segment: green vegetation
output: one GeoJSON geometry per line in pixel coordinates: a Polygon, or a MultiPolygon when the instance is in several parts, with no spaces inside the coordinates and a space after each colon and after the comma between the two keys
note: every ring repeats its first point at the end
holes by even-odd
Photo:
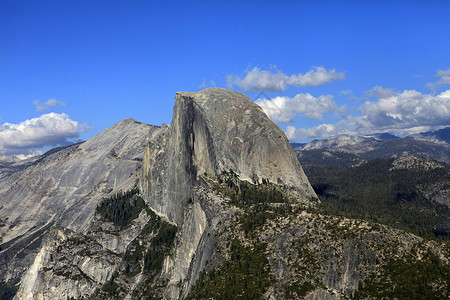
{"type": "Polygon", "coordinates": [[[405,260],[391,258],[383,268],[383,272],[382,276],[372,277],[363,282],[354,296],[355,300],[367,297],[381,299],[447,299],[450,295],[448,288],[450,285],[450,269],[440,261],[438,257],[430,252],[429,252],[420,260],[410,258],[405,260]]]}
{"type": "Polygon", "coordinates": [[[171,254],[171,250],[176,237],[177,227],[160,217],[146,205],[144,207],[150,218],[138,236],[131,242],[123,256],[124,267],[113,279],[105,284],[99,292],[98,298],[113,299],[119,299],[123,298],[124,294],[129,287],[122,285],[126,282],[129,282],[130,278],[142,273],[144,277],[138,288],[133,289],[133,299],[160,299],[159,295],[161,294],[162,290],[165,285],[161,285],[159,281],[159,275],[161,271],[163,262],[165,257],[171,254]]]}
{"type": "MultiPolygon", "coordinates": [[[[288,197],[288,193],[275,185],[265,182],[259,185],[241,181],[235,174],[224,172],[212,186],[214,190],[231,199],[227,202],[240,208],[240,212],[237,217],[238,226],[229,227],[221,238],[230,241],[224,249],[227,258],[215,269],[202,272],[187,299],[261,299],[269,286],[276,286],[285,299],[295,299],[302,298],[322,284],[320,275],[324,267],[322,260],[338,255],[337,260],[341,260],[343,240],[355,245],[354,250],[359,258],[374,266],[374,270],[368,272],[369,278],[361,284],[353,299],[363,298],[436,299],[448,297],[449,275],[448,267],[430,252],[421,261],[416,257],[405,258],[396,251],[396,245],[384,245],[379,241],[372,241],[379,246],[378,251],[385,255],[382,260],[370,256],[372,247],[364,243],[372,244],[371,239],[377,239],[377,235],[364,235],[367,240],[359,241],[364,232],[378,231],[378,222],[433,238],[432,227],[444,217],[448,215],[448,209],[427,199],[420,189],[421,185],[439,182],[446,178],[449,169],[439,168],[428,171],[405,169],[390,170],[393,160],[377,160],[358,167],[324,167],[304,168],[309,171],[308,175],[322,201],[318,208],[312,208],[310,212],[319,212],[321,217],[313,218],[317,224],[307,225],[308,233],[303,237],[294,238],[291,248],[287,252],[286,266],[295,276],[286,283],[276,282],[267,260],[268,256],[260,238],[261,231],[271,232],[279,230],[276,224],[267,221],[295,218],[302,208],[293,204],[288,197]],[[362,220],[352,220],[345,223],[343,217],[369,220],[368,225],[360,227],[362,220]],[[265,272],[257,273],[258,267],[265,264],[265,272]],[[245,245],[237,237],[244,233],[245,245]],[[319,250],[315,245],[319,244],[326,249],[319,250]],[[333,247],[328,245],[329,241],[334,241],[333,247]]],[[[339,268],[337,276],[341,276],[343,270],[339,268]]]]}
{"type": "Polygon", "coordinates": [[[131,277],[136,275],[141,272],[141,264],[143,260],[143,271],[151,275],[153,275],[160,270],[165,256],[169,254],[174,241],[177,230],[176,226],[162,219],[146,206],[146,210],[150,217],[150,219],[145,226],[138,237],[134,240],[128,248],[124,256],[124,261],[128,262],[125,272],[126,275],[131,277]],[[151,239],[149,245],[145,246],[142,241],[147,238],[145,237],[154,235],[151,239]]]}
{"type": "Polygon", "coordinates": [[[251,246],[244,246],[238,239],[234,239],[229,245],[230,255],[230,259],[225,261],[219,267],[208,272],[201,272],[187,299],[260,299],[267,289],[274,281],[273,276],[270,272],[270,267],[266,257],[264,244],[258,244],[251,246]]]}
{"type": "MultiPolygon", "coordinates": [[[[242,209],[242,213],[237,219],[240,226],[231,229],[243,230],[245,234],[246,246],[233,234],[226,245],[227,259],[215,269],[201,272],[187,299],[261,299],[269,287],[276,285],[274,276],[271,272],[271,267],[267,258],[266,244],[261,242],[258,237],[259,232],[269,219],[274,219],[288,215],[295,215],[302,209],[294,205],[286,192],[280,187],[265,180],[260,184],[253,184],[240,180],[236,174],[231,172],[223,172],[212,186],[215,191],[224,195],[229,199],[229,203],[242,209]]],[[[309,282],[300,283],[296,282],[282,287],[288,295],[302,297],[315,287],[309,282]]]]}
{"type": "Polygon", "coordinates": [[[116,283],[115,283],[113,279],[105,283],[102,287],[102,291],[108,295],[109,296],[111,296],[115,294],[117,289],[119,288],[119,285],[116,283]]]}
{"type": "MultiPolygon", "coordinates": [[[[448,267],[430,252],[422,250],[410,256],[399,255],[393,242],[384,243],[376,236],[366,235],[364,240],[358,241],[364,232],[376,231],[377,222],[418,233],[424,236],[432,236],[432,226],[448,215],[448,209],[428,200],[417,186],[437,182],[449,171],[445,169],[423,170],[389,170],[392,164],[391,160],[378,160],[359,167],[304,168],[322,201],[318,209],[311,209],[321,214],[302,214],[301,218],[296,217],[303,208],[290,198],[288,190],[263,180],[263,184],[253,184],[241,180],[232,172],[223,172],[215,181],[207,179],[214,190],[228,198],[225,202],[237,208],[232,223],[217,235],[223,260],[216,268],[216,261],[201,272],[186,299],[260,299],[272,288],[277,289],[277,295],[286,299],[304,298],[309,292],[322,285],[322,273],[327,270],[328,260],[342,262],[342,240],[356,246],[352,249],[365,267],[368,263],[373,266],[355,294],[346,296],[353,298],[441,299],[447,297],[450,273],[448,267]],[[267,249],[278,251],[275,257],[280,257],[291,277],[286,283],[283,279],[276,280],[268,260],[271,255],[267,249]],[[276,236],[280,234],[288,242],[286,252],[265,243],[272,234],[276,236]],[[380,258],[370,256],[374,245],[380,246],[375,250],[381,253],[380,258]],[[304,224],[305,230],[291,230],[295,224],[304,224]],[[342,216],[374,221],[351,220],[345,222],[342,216]],[[418,253],[423,256],[420,260],[414,255],[418,253]],[[358,226],[362,223],[372,225],[358,226]],[[301,219],[310,217],[310,221],[301,219]]],[[[151,218],[140,234],[129,246],[123,258],[127,265],[115,279],[105,285],[101,291],[110,298],[122,296],[123,282],[142,272],[145,277],[133,293],[133,297],[139,299],[158,299],[167,283],[159,276],[165,257],[171,254],[177,231],[177,227],[157,215],[143,203],[138,205],[137,193],[125,195],[116,195],[114,205],[107,200],[98,208],[108,213],[109,220],[125,215],[124,220],[130,220],[133,213],[119,214],[114,211],[120,207],[133,212],[133,207],[138,207],[136,217],[143,208],[151,218]],[[126,206],[134,201],[134,205],[126,206]]],[[[125,226],[131,221],[122,221],[116,225],[125,226]]],[[[342,276],[343,269],[338,267],[337,276],[342,276]]]]}
{"type": "Polygon", "coordinates": [[[320,208],[323,213],[370,220],[408,231],[429,238],[434,238],[433,227],[450,215],[450,209],[444,205],[431,201],[424,194],[419,187],[438,183],[442,183],[444,187],[449,184],[448,180],[450,172],[448,167],[430,170],[418,169],[402,169],[390,170],[393,160],[375,159],[363,165],[354,167],[350,166],[308,166],[303,168],[322,203],[320,208]]]}
{"type": "Polygon", "coordinates": [[[270,203],[289,203],[289,200],[279,188],[279,187],[271,183],[264,179],[262,184],[252,184],[246,181],[239,180],[238,176],[231,169],[230,172],[223,171],[221,175],[218,178],[218,185],[214,186],[215,190],[220,192],[229,198],[232,204],[242,208],[246,207],[253,204],[270,203]]]}
{"type": "Polygon", "coordinates": [[[265,179],[262,180],[262,184],[252,184],[246,181],[241,181],[231,169],[230,172],[223,171],[222,173],[212,185],[212,187],[215,191],[224,195],[229,199],[229,203],[243,209],[245,213],[240,219],[240,224],[246,233],[252,232],[264,225],[267,219],[271,219],[294,212],[298,212],[298,207],[294,209],[291,200],[280,186],[271,183],[265,179]]]}
{"type": "Polygon", "coordinates": [[[17,284],[19,280],[15,281],[3,282],[0,282],[0,299],[5,300],[13,299],[18,290],[18,286],[15,284],[17,284]]]}
{"type": "Polygon", "coordinates": [[[177,230],[176,226],[167,222],[163,220],[161,224],[157,234],[151,241],[151,245],[150,247],[144,256],[144,271],[153,274],[161,269],[163,261],[165,256],[169,254],[175,238],[177,230]]]}
{"type": "Polygon", "coordinates": [[[256,233],[257,229],[264,225],[268,219],[274,219],[280,216],[284,216],[288,214],[296,214],[304,208],[292,204],[296,202],[291,199],[288,193],[280,186],[274,184],[265,179],[263,179],[261,184],[253,184],[239,179],[237,174],[230,170],[230,172],[223,171],[221,175],[217,177],[217,182],[212,182],[212,189],[225,196],[229,199],[229,203],[242,209],[246,213],[241,216],[239,223],[246,234],[256,233]]]}
{"type": "Polygon", "coordinates": [[[126,263],[126,267],[123,273],[129,277],[131,277],[135,276],[141,272],[141,261],[145,252],[145,247],[138,242],[140,241],[136,239],[131,242],[126,251],[123,257],[123,259],[126,263]]]}
{"type": "Polygon", "coordinates": [[[304,297],[308,294],[307,293],[315,289],[316,288],[311,282],[307,281],[301,284],[297,282],[289,283],[284,285],[285,297],[287,299],[296,299],[304,297]]]}
{"type": "Polygon", "coordinates": [[[106,221],[113,223],[121,228],[123,228],[131,224],[132,221],[138,217],[142,209],[146,207],[145,203],[141,196],[137,196],[140,191],[136,188],[131,190],[124,193],[121,192],[108,198],[104,198],[102,202],[97,206],[97,213],[101,215],[106,221]]]}

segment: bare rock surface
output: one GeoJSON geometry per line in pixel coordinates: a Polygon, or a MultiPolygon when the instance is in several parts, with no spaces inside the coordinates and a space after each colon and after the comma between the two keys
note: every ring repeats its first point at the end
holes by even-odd
{"type": "Polygon", "coordinates": [[[263,179],[294,188],[304,197],[317,197],[311,187],[283,131],[266,116],[261,108],[241,93],[221,88],[209,88],[196,93],[177,92],[172,122],[162,138],[150,141],[144,159],[141,188],[147,196],[150,206],[176,223],[180,225],[184,208],[193,194],[192,186],[199,176],[205,174],[212,176],[231,170],[237,173],[241,179],[254,183],[261,183],[263,179]]]}
{"type": "MultiPolygon", "coordinates": [[[[225,89],[212,88],[195,93],[178,92],[176,96],[172,124],[159,127],[143,124],[131,119],[124,120],[85,142],[52,150],[41,156],[24,161],[3,162],[0,166],[0,275],[3,282],[22,278],[17,299],[83,297],[96,293],[121,268],[120,257],[133,250],[130,245],[138,239],[142,242],[146,239],[140,235],[150,217],[143,211],[130,227],[118,230],[112,224],[104,223],[95,212],[97,205],[105,196],[132,189],[138,181],[143,196],[149,208],[179,227],[176,243],[171,255],[165,259],[161,277],[169,281],[165,296],[174,299],[186,294],[206,264],[215,254],[215,231],[228,214],[221,214],[222,207],[208,190],[202,178],[206,176],[212,178],[224,171],[233,171],[243,180],[255,183],[266,181],[287,186],[306,200],[315,195],[284,133],[263,113],[262,109],[241,93],[225,89]]],[[[138,276],[133,283],[137,286],[142,278],[138,276]]]]}
{"type": "Polygon", "coordinates": [[[95,209],[99,201],[127,181],[140,165],[143,158],[143,149],[148,140],[153,138],[162,132],[162,128],[141,123],[131,119],[126,119],[99,134],[88,141],[66,147],[56,148],[37,158],[10,167],[8,175],[0,179],[0,263],[1,267],[0,276],[6,280],[20,276],[27,269],[37,253],[41,239],[53,224],[58,224],[74,231],[83,232],[87,230],[94,215],[95,209]]]}
{"type": "Polygon", "coordinates": [[[322,215],[309,211],[319,201],[282,130],[266,117],[262,109],[241,93],[221,88],[211,88],[195,93],[177,92],[171,125],[158,127],[144,124],[128,119],[120,122],[86,142],[53,150],[37,158],[22,162],[3,163],[0,168],[0,283],[19,283],[15,299],[138,299],[143,298],[184,299],[192,296],[191,291],[199,288],[196,283],[228,275],[219,270],[238,268],[243,253],[252,259],[243,263],[263,263],[256,270],[268,286],[261,297],[265,299],[281,299],[288,295],[310,299],[338,299],[351,297],[369,275],[377,275],[383,267],[373,263],[387,255],[405,257],[415,247],[418,258],[430,249],[448,265],[447,253],[437,242],[424,242],[416,236],[366,222],[322,215]],[[130,198],[120,203],[118,193],[132,191],[130,198]],[[120,224],[127,217],[131,221],[120,224]]]}

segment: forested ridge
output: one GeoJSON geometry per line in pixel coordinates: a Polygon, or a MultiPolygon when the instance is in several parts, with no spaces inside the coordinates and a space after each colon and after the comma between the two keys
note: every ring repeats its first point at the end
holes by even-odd
{"type": "Polygon", "coordinates": [[[359,218],[374,221],[408,231],[426,237],[448,238],[447,233],[435,231],[435,225],[448,219],[450,215],[449,207],[433,200],[434,196],[441,191],[450,189],[450,166],[439,162],[439,167],[427,169],[419,166],[407,168],[393,168],[394,159],[375,159],[356,166],[347,165],[343,166],[335,166],[313,165],[304,166],[304,170],[321,201],[321,209],[328,213],[354,218],[359,218]],[[426,193],[433,187],[434,193],[426,193]]]}

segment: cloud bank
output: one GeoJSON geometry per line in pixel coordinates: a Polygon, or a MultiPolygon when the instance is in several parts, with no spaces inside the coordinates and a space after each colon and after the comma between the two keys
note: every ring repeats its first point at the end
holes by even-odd
{"type": "Polygon", "coordinates": [[[236,85],[246,91],[267,91],[276,92],[285,91],[288,86],[295,86],[299,87],[312,86],[316,86],[328,83],[336,80],[345,78],[345,72],[338,72],[334,69],[330,69],[328,70],[323,67],[313,67],[311,70],[304,74],[294,74],[289,76],[281,72],[276,72],[276,73],[254,67],[252,70],[248,71],[244,78],[241,79],[238,75],[227,75],[228,86],[231,88],[236,85]]]}
{"type": "Polygon", "coordinates": [[[287,137],[291,140],[309,140],[317,138],[325,138],[335,136],[340,134],[359,135],[386,132],[393,132],[399,134],[409,134],[432,129],[434,127],[450,125],[450,90],[447,90],[437,95],[423,94],[414,90],[406,90],[400,93],[389,89],[384,89],[381,87],[376,87],[368,93],[376,97],[376,100],[368,100],[363,104],[359,108],[361,115],[355,116],[348,116],[335,124],[322,124],[316,127],[310,128],[302,128],[298,129],[293,126],[288,126],[286,130],[287,137]]]}
{"type": "Polygon", "coordinates": [[[334,111],[338,110],[338,105],[333,100],[333,96],[329,95],[324,96],[314,97],[311,94],[308,93],[304,94],[299,94],[292,98],[288,97],[277,97],[269,100],[267,99],[259,99],[255,101],[274,122],[291,123],[295,115],[299,114],[313,119],[322,120],[323,114],[324,114],[330,111],[334,111]]]}
{"type": "Polygon", "coordinates": [[[71,120],[67,114],[50,113],[44,114],[39,117],[24,121],[18,124],[5,123],[0,126],[0,156],[13,155],[11,154],[26,156],[31,154],[35,154],[37,149],[47,146],[51,146],[64,145],[70,143],[70,139],[78,137],[79,133],[79,125],[77,121],[71,120]]]}

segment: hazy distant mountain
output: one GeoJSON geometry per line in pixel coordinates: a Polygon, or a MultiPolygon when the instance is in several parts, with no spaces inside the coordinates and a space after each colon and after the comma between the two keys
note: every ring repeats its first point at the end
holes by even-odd
{"type": "Polygon", "coordinates": [[[352,146],[371,145],[375,143],[398,138],[397,136],[386,133],[382,133],[380,134],[375,134],[363,136],[352,136],[344,134],[333,137],[328,139],[318,140],[314,140],[308,143],[292,143],[294,150],[312,150],[332,148],[336,148],[352,146]]]}
{"type": "Polygon", "coordinates": [[[378,134],[366,135],[363,137],[369,138],[373,138],[379,141],[384,141],[398,138],[400,137],[387,133],[376,133],[378,134]]]}
{"type": "Polygon", "coordinates": [[[448,129],[435,132],[423,133],[416,136],[423,139],[401,138],[388,134],[378,134],[356,137],[342,135],[325,140],[311,142],[294,149],[312,185],[325,207],[336,213],[348,216],[368,218],[387,224],[416,232],[426,230],[429,234],[450,235],[450,217],[449,213],[450,199],[450,145],[443,143],[448,129]]]}
{"type": "Polygon", "coordinates": [[[435,131],[424,132],[416,134],[411,135],[407,137],[416,140],[423,140],[432,142],[437,143],[441,143],[450,144],[450,127],[447,127],[442,129],[435,131]]]}
{"type": "Polygon", "coordinates": [[[290,143],[293,149],[296,150],[302,149],[306,144],[307,143],[290,143]]]}
{"type": "Polygon", "coordinates": [[[448,132],[448,128],[440,131],[434,134],[421,134],[420,136],[426,135],[430,139],[415,139],[410,137],[402,138],[389,134],[377,134],[362,136],[357,136],[341,135],[323,140],[315,140],[305,144],[293,144],[293,148],[297,154],[302,164],[309,165],[313,164],[334,165],[350,164],[357,163],[362,160],[408,156],[413,156],[450,163],[450,145],[443,142],[448,132]],[[435,142],[439,136],[439,142],[435,142]]]}

